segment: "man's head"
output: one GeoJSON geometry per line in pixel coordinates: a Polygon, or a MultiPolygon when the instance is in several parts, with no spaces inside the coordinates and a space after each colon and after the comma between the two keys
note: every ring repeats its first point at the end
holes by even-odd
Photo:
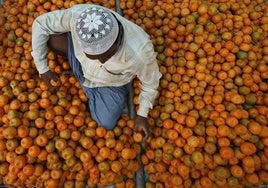
{"type": "Polygon", "coordinates": [[[93,56],[103,54],[111,48],[115,42],[118,36],[119,30],[119,26],[117,21],[114,15],[110,12],[103,8],[99,6],[92,6],[81,13],[77,20],[75,25],[76,29],[76,34],[79,38],[79,42],[81,45],[85,53],[93,56]]]}

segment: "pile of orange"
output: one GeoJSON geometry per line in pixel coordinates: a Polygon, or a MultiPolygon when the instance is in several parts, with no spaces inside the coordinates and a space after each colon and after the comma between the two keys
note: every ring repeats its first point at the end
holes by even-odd
{"type": "MultiPolygon", "coordinates": [[[[120,6],[125,17],[140,26],[149,34],[154,45],[162,76],[159,87],[159,92],[153,109],[149,113],[148,122],[153,136],[147,141],[145,150],[141,157],[145,172],[149,175],[146,187],[206,187],[235,187],[258,186],[268,184],[268,6],[266,0],[209,0],[205,1],[193,0],[120,0],[120,6]]],[[[61,83],[57,92],[51,92],[40,78],[31,57],[31,25],[37,16],[49,11],[68,8],[76,4],[87,3],[98,3],[115,11],[115,1],[83,0],[4,0],[5,6],[0,6],[0,141],[0,184],[18,187],[77,187],[102,187],[109,184],[114,184],[118,187],[135,187],[134,175],[140,166],[135,157],[141,153],[142,134],[133,132],[134,120],[124,113],[113,130],[106,130],[91,119],[86,106],[87,99],[74,76],[60,75],[61,83]]],[[[64,58],[48,51],[48,66],[58,74],[70,69],[68,63],[64,58]]],[[[133,83],[135,95],[133,101],[138,110],[138,96],[140,92],[140,81],[136,78],[133,83]]]]}
{"type": "MultiPolygon", "coordinates": [[[[149,121],[153,134],[142,160],[145,165],[145,172],[149,173],[149,181],[145,187],[239,187],[264,185],[268,183],[268,151],[267,146],[268,126],[268,25],[268,3],[262,0],[253,1],[243,0],[212,0],[208,1],[188,0],[165,0],[161,1],[121,1],[121,5],[124,9],[124,15],[130,20],[136,23],[149,33],[153,42],[158,55],[160,70],[163,75],[160,81],[159,95],[154,107],[150,112],[149,121]]],[[[135,94],[137,99],[139,92],[138,88],[135,94]]]]}

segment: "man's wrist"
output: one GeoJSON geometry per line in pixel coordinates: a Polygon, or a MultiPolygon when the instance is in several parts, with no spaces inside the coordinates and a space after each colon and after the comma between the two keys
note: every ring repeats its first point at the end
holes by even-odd
{"type": "Polygon", "coordinates": [[[149,108],[147,107],[143,107],[145,106],[140,105],[138,110],[137,115],[147,118],[148,116],[149,108]]]}

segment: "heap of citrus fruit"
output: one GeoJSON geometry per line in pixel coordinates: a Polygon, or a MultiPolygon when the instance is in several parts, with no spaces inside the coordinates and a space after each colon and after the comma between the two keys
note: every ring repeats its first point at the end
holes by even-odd
{"type": "MultiPolygon", "coordinates": [[[[159,94],[152,109],[149,114],[148,121],[152,134],[141,157],[145,172],[149,175],[146,187],[236,187],[257,186],[268,184],[268,32],[268,4],[263,0],[209,0],[205,1],[193,0],[121,0],[120,7],[125,17],[143,28],[150,36],[153,42],[162,75],[159,87],[159,94]]],[[[86,187],[102,187],[109,184],[114,184],[118,187],[135,187],[134,175],[140,166],[135,157],[142,152],[141,144],[142,136],[133,132],[134,120],[124,113],[113,130],[106,130],[91,119],[86,106],[87,100],[75,77],[61,74],[70,68],[66,59],[48,50],[48,66],[59,75],[62,83],[56,92],[49,91],[36,70],[31,55],[31,24],[37,16],[50,11],[68,8],[76,4],[87,3],[97,3],[114,10],[116,1],[84,0],[4,0],[5,6],[0,6],[0,141],[0,183],[16,187],[86,187]]],[[[133,83],[135,97],[133,101],[137,109],[139,105],[140,81],[136,78],[133,83]]]]}
{"type": "MultiPolygon", "coordinates": [[[[268,122],[268,5],[266,1],[230,0],[201,1],[195,0],[164,0],[162,1],[121,1],[125,16],[145,29],[150,35],[157,51],[160,69],[163,75],[160,82],[159,95],[154,108],[150,112],[149,122],[153,131],[153,136],[149,143],[142,160],[145,165],[145,172],[149,173],[149,180],[146,187],[234,187],[257,186],[268,183],[268,151],[267,146],[268,122]]],[[[140,91],[136,90],[136,99],[140,91]]]]}

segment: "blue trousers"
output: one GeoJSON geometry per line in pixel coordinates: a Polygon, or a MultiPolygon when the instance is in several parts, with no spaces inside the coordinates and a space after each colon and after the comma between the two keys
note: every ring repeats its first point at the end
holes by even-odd
{"type": "Polygon", "coordinates": [[[72,34],[68,33],[68,60],[71,68],[78,81],[80,82],[82,88],[86,95],[88,99],[88,104],[90,112],[92,119],[96,121],[99,126],[103,126],[107,129],[110,130],[114,128],[123,111],[125,102],[127,101],[128,90],[129,84],[119,87],[105,87],[89,88],[82,85],[85,79],[83,75],[82,69],[80,63],[77,59],[74,54],[74,49],[71,35],[72,34]]]}

